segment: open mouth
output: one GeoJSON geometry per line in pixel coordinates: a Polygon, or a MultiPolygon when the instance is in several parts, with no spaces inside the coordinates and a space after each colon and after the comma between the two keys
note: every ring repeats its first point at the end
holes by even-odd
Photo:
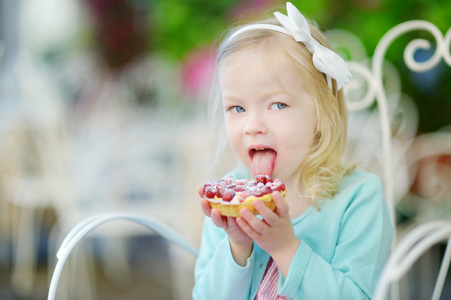
{"type": "Polygon", "coordinates": [[[271,176],[274,169],[275,161],[277,153],[274,149],[263,147],[249,148],[249,155],[251,159],[252,172],[254,176],[259,175],[266,175],[271,176]]]}
{"type": "Polygon", "coordinates": [[[252,159],[255,154],[260,155],[258,154],[271,152],[275,153],[275,150],[271,148],[267,147],[262,147],[258,148],[249,148],[249,155],[251,158],[252,159]]]}

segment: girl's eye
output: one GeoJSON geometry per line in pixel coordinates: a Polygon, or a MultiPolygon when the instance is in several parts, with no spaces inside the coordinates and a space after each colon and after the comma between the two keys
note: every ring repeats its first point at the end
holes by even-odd
{"type": "Polygon", "coordinates": [[[272,104],[270,108],[274,110],[280,110],[286,108],[287,105],[283,103],[276,103],[272,104]]]}
{"type": "Polygon", "coordinates": [[[235,106],[233,107],[229,110],[233,113],[240,113],[245,112],[245,109],[243,107],[239,106],[235,106]]]}

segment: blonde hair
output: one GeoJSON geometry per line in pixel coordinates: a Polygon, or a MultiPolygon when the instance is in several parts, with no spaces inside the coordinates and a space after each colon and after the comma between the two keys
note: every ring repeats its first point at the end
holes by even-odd
{"type": "MultiPolygon", "coordinates": [[[[256,29],[244,32],[231,39],[227,38],[235,31],[230,32],[218,49],[217,58],[217,66],[215,83],[211,100],[211,108],[214,113],[213,117],[223,121],[223,116],[221,108],[221,93],[217,78],[220,67],[229,57],[249,51],[255,47],[264,47],[264,53],[276,60],[281,58],[291,60],[291,64],[303,79],[310,82],[304,86],[314,102],[316,114],[316,132],[312,147],[304,160],[296,171],[297,192],[302,194],[316,207],[320,206],[318,200],[331,198],[337,193],[338,183],[344,175],[350,173],[354,170],[353,166],[346,167],[342,165],[341,160],[346,144],[347,134],[347,111],[345,98],[342,90],[337,91],[335,79],[333,81],[332,92],[328,85],[325,74],[318,71],[313,64],[312,55],[302,43],[297,42],[290,36],[273,30],[263,29],[256,29]]],[[[329,47],[326,39],[319,29],[310,25],[311,33],[314,38],[324,46],[329,47]]],[[[280,25],[275,18],[270,18],[257,24],[269,24],[280,25]]],[[[224,146],[226,142],[224,138],[220,144],[224,146]]]]}

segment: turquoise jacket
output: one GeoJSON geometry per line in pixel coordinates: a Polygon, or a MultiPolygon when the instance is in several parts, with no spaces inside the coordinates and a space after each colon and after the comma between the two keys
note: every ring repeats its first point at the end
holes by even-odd
{"type": "MultiPolygon", "coordinates": [[[[339,186],[339,191],[333,199],[324,201],[320,210],[310,207],[300,216],[292,220],[295,233],[301,242],[291,264],[286,278],[280,273],[278,293],[290,299],[371,299],[380,273],[388,256],[392,239],[392,227],[380,179],[374,175],[360,171],[356,171],[342,179],[339,186]]],[[[255,296],[267,265],[269,254],[254,244],[251,256],[243,268],[235,263],[231,254],[228,237],[223,230],[216,227],[209,218],[205,218],[200,252],[195,268],[195,286],[193,290],[193,299],[222,299],[226,300],[253,299],[255,296]]]]}

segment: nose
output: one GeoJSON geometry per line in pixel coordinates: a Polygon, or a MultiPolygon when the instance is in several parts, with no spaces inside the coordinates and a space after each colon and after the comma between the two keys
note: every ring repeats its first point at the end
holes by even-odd
{"type": "Polygon", "coordinates": [[[254,113],[250,113],[247,118],[244,129],[244,133],[248,135],[259,134],[266,134],[267,132],[267,126],[262,114],[256,112],[254,113]]]}

